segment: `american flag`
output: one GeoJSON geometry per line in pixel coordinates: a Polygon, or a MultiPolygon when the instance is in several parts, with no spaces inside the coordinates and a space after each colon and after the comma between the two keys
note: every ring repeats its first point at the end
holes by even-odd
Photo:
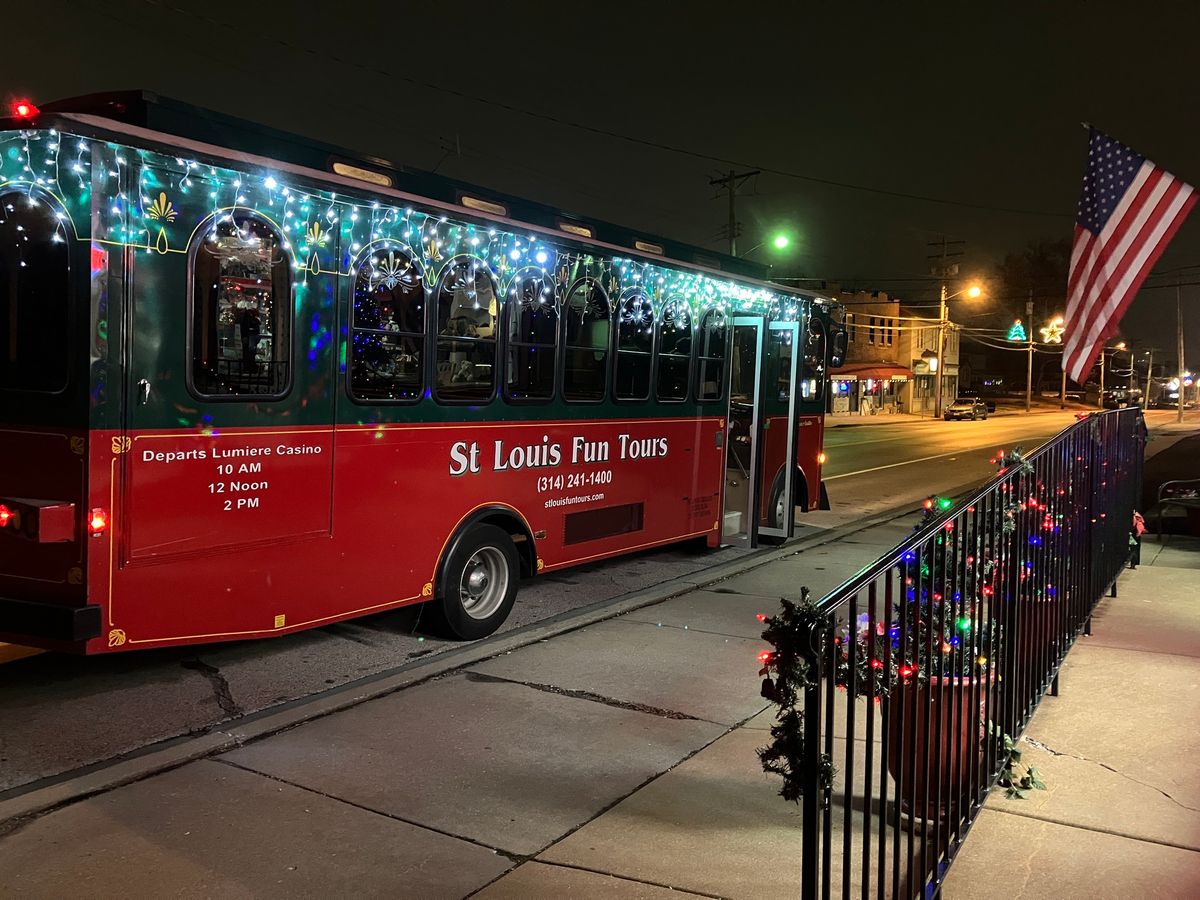
{"type": "Polygon", "coordinates": [[[1093,128],[1090,132],[1088,165],[1078,206],[1068,283],[1067,332],[1062,365],[1074,382],[1083,383],[1105,342],[1115,333],[1121,318],[1146,277],[1198,199],[1195,190],[1124,145],[1093,128]]]}

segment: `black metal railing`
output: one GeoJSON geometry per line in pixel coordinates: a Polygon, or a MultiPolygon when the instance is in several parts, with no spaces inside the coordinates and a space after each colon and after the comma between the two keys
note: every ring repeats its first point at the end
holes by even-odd
{"type": "Polygon", "coordinates": [[[1133,555],[1132,519],[1140,493],[1145,432],[1140,409],[1095,414],[1079,421],[1025,457],[1007,454],[997,477],[958,503],[934,503],[913,535],[814,605],[801,651],[809,673],[803,693],[802,897],[921,897],[935,894],[990,789],[1010,773],[1005,739],[1017,740],[1046,690],[1057,692],[1058,669],[1077,636],[1088,631],[1093,608],[1133,555]]]}

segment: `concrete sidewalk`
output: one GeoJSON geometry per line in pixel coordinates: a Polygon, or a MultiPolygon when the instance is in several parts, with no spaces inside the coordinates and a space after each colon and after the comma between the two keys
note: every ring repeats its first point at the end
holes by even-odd
{"type": "Polygon", "coordinates": [[[1022,740],[1023,760],[1037,767],[1049,789],[1028,792],[1025,800],[1009,800],[996,792],[985,807],[951,868],[942,893],[946,898],[1135,898],[1200,896],[1200,645],[1200,539],[1175,536],[1166,547],[1145,539],[1140,567],[1119,579],[1119,597],[1102,600],[1093,618],[1093,636],[1080,639],[1060,670],[1061,696],[1044,698],[1022,740]]]}
{"type": "MultiPolygon", "coordinates": [[[[758,693],[759,613],[806,584],[819,596],[910,533],[915,514],[783,558],[716,584],[500,655],[203,760],[65,806],[18,825],[0,839],[0,896],[262,896],[545,897],[790,896],[799,892],[800,810],[777,797],[778,781],[763,774],[755,754],[772,719],[758,693]]],[[[990,802],[951,871],[946,897],[1195,896],[1188,882],[1200,873],[1200,778],[1187,752],[1198,750],[1195,725],[1200,707],[1200,619],[1194,608],[1200,576],[1178,538],[1160,555],[1147,544],[1146,566],[1122,578],[1120,598],[1102,605],[1094,633],[1067,657],[1061,698],[1046,700],[1029,733],[1051,791],[1023,801],[990,802]]]]}
{"type": "Polygon", "coordinates": [[[765,742],[765,703],[758,694],[759,611],[773,611],[781,593],[795,594],[803,583],[822,594],[910,532],[912,515],[734,576],[711,590],[699,590],[515,650],[218,755],[84,799],[22,823],[0,838],[0,896],[328,896],[344,894],[457,897],[483,890],[483,896],[658,896],[676,890],[727,897],[795,892],[799,871],[777,860],[799,857],[798,810],[777,797],[778,783],[761,772],[754,750],[765,742]]]}

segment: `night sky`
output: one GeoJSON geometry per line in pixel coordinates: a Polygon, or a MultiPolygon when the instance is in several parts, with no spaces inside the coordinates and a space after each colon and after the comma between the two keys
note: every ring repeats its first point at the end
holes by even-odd
{"type": "MultiPolygon", "coordinates": [[[[726,209],[707,181],[724,170],[761,167],[962,205],[899,197],[775,174],[760,175],[739,199],[743,251],[784,227],[796,238],[791,257],[778,259],[768,245],[752,254],[790,272],[920,300],[931,298],[926,243],[942,236],[967,241],[962,272],[988,274],[998,259],[1032,240],[1070,236],[1083,170],[1088,120],[1192,184],[1200,184],[1200,67],[1193,55],[1200,17],[1191,4],[1076,3],[1006,4],[988,12],[972,4],[911,4],[491,3],[218,3],[38,0],[8,11],[0,91],[41,101],[98,91],[141,88],[559,207],[719,250],[726,209]],[[686,150],[681,153],[613,137],[613,133],[686,150]]],[[[1143,291],[1125,318],[1124,334],[1174,352],[1174,289],[1143,291]]],[[[1200,282],[1200,214],[1192,215],[1155,271],[1196,263],[1189,281],[1200,282]]],[[[1184,287],[1192,359],[1200,362],[1200,290],[1184,287]]]]}

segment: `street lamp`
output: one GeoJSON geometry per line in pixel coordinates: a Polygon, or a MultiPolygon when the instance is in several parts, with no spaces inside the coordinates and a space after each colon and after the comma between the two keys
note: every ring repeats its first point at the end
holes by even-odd
{"type": "Polygon", "coordinates": [[[942,414],[942,382],[945,366],[940,364],[944,353],[945,332],[948,322],[947,301],[964,294],[971,299],[979,298],[982,294],[982,287],[976,283],[954,293],[948,295],[946,285],[943,281],[940,286],[940,299],[937,350],[936,357],[940,361],[935,371],[935,395],[934,418],[940,418],[942,414]]]}
{"type": "MultiPolygon", "coordinates": [[[[783,233],[779,233],[769,239],[774,249],[781,251],[787,248],[791,242],[789,236],[783,233]]],[[[742,254],[742,258],[749,256],[749,254],[762,247],[769,241],[765,239],[754,246],[742,254]]]]}

